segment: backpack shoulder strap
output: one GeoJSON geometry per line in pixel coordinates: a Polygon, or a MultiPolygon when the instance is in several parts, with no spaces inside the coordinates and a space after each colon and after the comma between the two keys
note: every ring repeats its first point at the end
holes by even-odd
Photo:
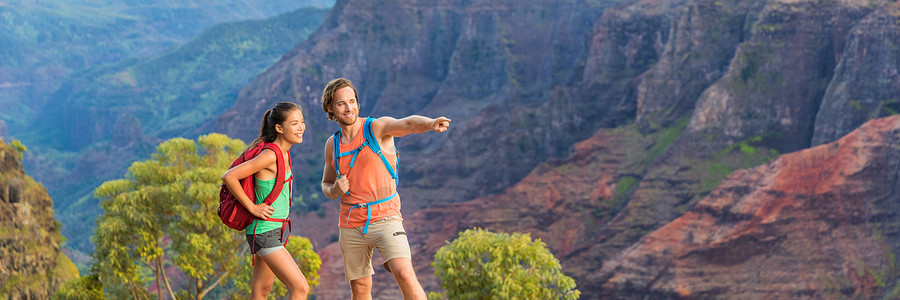
{"type": "MultiPolygon", "coordinates": [[[[384,155],[381,148],[379,143],[374,136],[371,124],[375,119],[371,117],[367,117],[365,121],[363,130],[364,136],[368,145],[370,149],[380,157],[387,170],[399,187],[399,180],[396,172],[384,155]]],[[[397,162],[399,168],[399,156],[397,162]]]]}
{"type": "MultiPolygon", "coordinates": [[[[357,156],[362,149],[367,147],[380,157],[387,170],[396,183],[399,184],[397,173],[383,154],[382,150],[372,131],[371,125],[375,118],[367,117],[364,122],[363,133],[365,141],[357,148],[346,152],[341,153],[339,145],[341,136],[341,130],[337,130],[333,136],[333,143],[334,147],[333,154],[333,167],[338,178],[341,178],[339,158],[344,156],[353,155],[349,167],[352,168],[357,156]]],[[[397,169],[399,169],[399,156],[398,161],[397,169]]]]}
{"type": "Polygon", "coordinates": [[[344,152],[340,152],[340,141],[341,135],[339,130],[334,134],[333,144],[334,142],[334,168],[339,179],[341,177],[339,158],[352,155],[351,162],[350,160],[349,168],[352,168],[354,166],[356,159],[358,155],[363,149],[369,145],[369,140],[367,139],[359,146],[355,149],[348,151],[344,152]]]}
{"type": "Polygon", "coordinates": [[[266,143],[263,145],[263,149],[269,149],[275,152],[276,156],[276,180],[275,185],[272,190],[267,196],[263,202],[267,205],[272,205],[277,198],[281,193],[285,180],[285,176],[284,172],[285,168],[285,164],[283,156],[280,147],[273,143],[266,143]]]}
{"type": "MultiPolygon", "coordinates": [[[[361,149],[366,146],[365,143],[358,148],[351,151],[341,153],[340,150],[341,130],[337,130],[333,136],[333,144],[334,148],[333,157],[333,167],[335,171],[337,178],[341,178],[340,165],[339,158],[344,156],[353,155],[349,167],[352,168],[357,156],[361,149]]],[[[347,191],[346,195],[350,195],[349,191],[347,191]]]]}
{"type": "Polygon", "coordinates": [[[340,151],[339,150],[339,146],[341,135],[341,131],[339,128],[333,135],[333,167],[339,179],[341,175],[340,171],[339,158],[340,151]]]}
{"type": "Polygon", "coordinates": [[[381,149],[380,144],[376,140],[372,131],[371,123],[376,119],[368,116],[365,120],[363,130],[364,136],[370,147],[375,153],[380,153],[381,149]]]}

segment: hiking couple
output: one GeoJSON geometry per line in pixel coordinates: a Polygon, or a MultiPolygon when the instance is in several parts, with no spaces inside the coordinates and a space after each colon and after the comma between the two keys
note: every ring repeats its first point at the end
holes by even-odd
{"type": "MultiPolygon", "coordinates": [[[[372,277],[374,270],[371,263],[374,248],[378,249],[383,258],[383,267],[392,273],[405,299],[426,299],[426,295],[417,278],[411,262],[411,252],[402,222],[400,198],[397,192],[398,153],[393,138],[426,131],[445,132],[449,127],[450,118],[440,117],[434,119],[415,115],[397,119],[391,117],[359,118],[359,101],[355,86],[347,79],[339,78],[327,83],[322,95],[322,108],[330,120],[338,122],[341,129],[325,142],[325,161],[321,188],[324,194],[331,199],[340,198],[339,241],[345,268],[345,278],[349,281],[353,299],[371,299],[372,277]]],[[[254,258],[251,299],[265,299],[276,276],[287,286],[291,294],[290,299],[305,299],[309,292],[308,282],[282,244],[283,224],[289,213],[291,189],[288,185],[269,206],[263,201],[277,184],[279,155],[289,162],[288,149],[294,144],[301,143],[305,127],[302,111],[296,104],[283,102],[265,113],[259,136],[251,145],[250,149],[262,143],[276,144],[281,153],[268,149],[262,150],[259,155],[228,170],[223,177],[225,185],[251,214],[263,220],[255,220],[245,230],[254,258]],[[256,204],[243,191],[238,180],[254,176],[256,204]]],[[[282,178],[291,178],[289,163],[282,178]]]]}

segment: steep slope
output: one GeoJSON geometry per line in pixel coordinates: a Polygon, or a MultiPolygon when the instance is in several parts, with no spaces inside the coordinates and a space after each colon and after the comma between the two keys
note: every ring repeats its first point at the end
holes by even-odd
{"type": "MultiPolygon", "coordinates": [[[[242,90],[234,107],[218,120],[217,130],[244,139],[254,138],[263,111],[280,99],[294,99],[305,107],[310,138],[296,150],[295,180],[305,193],[317,193],[322,167],[322,142],[337,128],[320,110],[321,88],[334,77],[348,77],[358,85],[363,115],[405,116],[409,114],[446,115],[454,120],[454,129],[447,134],[422,134],[399,139],[398,144],[403,155],[401,185],[412,209],[437,203],[460,201],[495,192],[521,179],[537,164],[550,158],[566,156],[573,143],[591,136],[593,128],[622,124],[633,109],[619,95],[627,92],[629,82],[615,78],[592,80],[583,88],[569,88],[574,84],[581,84],[592,24],[609,2],[554,1],[538,2],[502,1],[497,2],[441,1],[391,2],[386,5],[368,2],[338,1],[318,31],[242,90]]],[[[645,63],[640,65],[622,63],[608,67],[606,71],[638,74],[650,66],[645,63]]],[[[637,48],[653,41],[635,40],[637,48]]],[[[638,55],[622,53],[623,62],[638,55]]]]}
{"type": "Polygon", "coordinates": [[[176,45],[187,42],[209,27],[221,23],[242,20],[266,18],[308,6],[328,7],[334,0],[237,0],[215,1],[199,0],[171,1],[73,0],[47,0],[43,1],[5,1],[0,4],[0,25],[6,30],[0,31],[0,88],[5,97],[0,98],[0,119],[6,122],[14,134],[29,130],[34,123],[44,120],[39,108],[54,99],[52,95],[66,79],[86,69],[127,59],[152,57],[176,45]]]}
{"type": "Polygon", "coordinates": [[[41,110],[44,120],[26,132],[10,130],[10,134],[25,134],[37,141],[26,154],[24,163],[30,174],[43,183],[56,201],[58,218],[65,225],[62,230],[71,243],[66,246],[85,253],[92,251],[90,237],[93,233],[94,219],[99,212],[97,200],[93,198],[93,190],[103,182],[121,175],[133,161],[148,157],[162,140],[177,136],[188,137],[210,132],[211,128],[205,123],[230,106],[240,88],[317,28],[328,10],[316,8],[302,8],[273,18],[220,24],[212,27],[188,43],[147,59],[136,59],[89,69],[69,78],[57,91],[57,96],[41,110]],[[79,150],[66,150],[71,146],[79,150]]]}
{"type": "MultiPolygon", "coordinates": [[[[322,143],[335,128],[318,108],[321,88],[333,77],[348,77],[360,87],[362,114],[402,116],[411,113],[449,116],[455,125],[447,135],[424,134],[397,139],[402,153],[401,192],[419,269],[431,288],[437,287],[428,264],[437,246],[463,229],[476,225],[502,231],[522,230],[545,239],[589,299],[601,296],[603,282],[594,274],[604,263],[651,232],[685,214],[734,170],[759,166],[780,155],[836,139],[865,120],[892,113],[897,52],[893,40],[877,38],[893,34],[898,3],[889,1],[719,1],[715,0],[669,1],[646,0],[614,2],[567,1],[521,2],[435,1],[398,2],[375,6],[367,2],[339,1],[316,33],[242,90],[235,107],[218,120],[217,129],[245,139],[252,138],[262,112],[278,99],[294,99],[306,107],[309,139],[295,151],[295,175],[302,193],[317,194],[322,165],[322,143]],[[861,113],[843,114],[844,106],[831,104],[863,95],[879,113],[860,104],[861,113]],[[872,83],[871,89],[856,88],[852,82],[872,83]],[[592,135],[605,145],[590,148],[592,135]]],[[[315,232],[318,249],[331,249],[329,233],[315,232]]],[[[376,278],[376,291],[392,294],[392,280],[376,278]]],[[[299,234],[323,229],[298,227],[299,234]]],[[[336,220],[332,209],[326,209],[326,219],[336,220]]],[[[327,272],[343,272],[336,265],[327,272]]],[[[324,224],[319,219],[306,224],[324,224]]]]}
{"type": "Polygon", "coordinates": [[[53,217],[53,202],[42,186],[25,174],[20,163],[20,153],[0,139],[0,295],[9,299],[48,299],[64,281],[78,277],[78,271],[69,259],[60,250],[61,237],[58,224],[53,217]]]}
{"type": "MultiPolygon", "coordinates": [[[[588,272],[584,268],[594,268],[596,263],[579,266],[569,263],[565,258],[583,251],[583,243],[596,234],[598,229],[613,217],[606,212],[615,206],[616,182],[627,157],[626,152],[634,150],[626,147],[647,141],[638,136],[625,134],[625,130],[601,131],[594,136],[575,145],[575,151],[569,158],[545,163],[536,168],[520,182],[508,188],[501,194],[482,197],[467,202],[435,206],[421,210],[404,219],[410,237],[415,266],[422,282],[427,290],[439,290],[439,284],[430,265],[430,258],[447,241],[453,240],[458,232],[471,228],[478,227],[501,232],[528,232],[535,238],[541,238],[564,264],[562,269],[568,274],[588,272]]],[[[579,290],[585,291],[582,282],[577,282],[579,290]]]]}
{"type": "MultiPolygon", "coordinates": [[[[616,189],[626,189],[623,209],[593,237],[584,243],[585,251],[567,259],[574,266],[591,263],[598,269],[604,260],[627,248],[644,235],[682,215],[713,189],[721,179],[734,170],[756,166],[784,152],[794,151],[810,146],[813,135],[819,128],[814,123],[827,87],[836,75],[833,68],[841,62],[859,59],[860,52],[848,51],[849,34],[868,19],[884,17],[882,11],[895,11],[898,3],[885,1],[862,6],[854,2],[810,1],[690,1],[674,20],[671,27],[672,34],[659,61],[643,78],[638,90],[638,132],[653,133],[656,127],[677,128],[686,122],[684,129],[671,144],[660,138],[648,152],[628,155],[643,163],[626,166],[616,189]],[[659,155],[654,155],[654,149],[661,149],[659,155]]],[[[584,295],[596,297],[602,294],[599,279],[586,273],[578,273],[579,282],[591,288],[584,295]]],[[[857,69],[846,75],[864,81],[878,81],[882,75],[857,69]]],[[[867,54],[878,56],[892,56],[882,48],[867,54]]]]}
{"type": "Polygon", "coordinates": [[[58,127],[63,130],[44,130],[45,134],[35,138],[44,145],[76,150],[91,144],[117,138],[130,138],[112,135],[120,123],[137,122],[137,133],[162,138],[193,135],[211,130],[203,127],[204,123],[226,110],[232,103],[241,87],[266,68],[278,60],[280,56],[305,39],[320,25],[327,9],[317,8],[303,8],[266,19],[225,23],[210,27],[189,42],[171,49],[149,59],[133,60],[100,68],[92,68],[74,75],[56,91],[54,99],[44,108],[44,112],[54,119],[39,128],[58,127]]]}
{"type": "Polygon", "coordinates": [[[817,145],[831,141],[855,128],[865,121],[874,117],[896,114],[900,111],[900,60],[900,6],[896,3],[875,11],[849,30],[843,57],[835,68],[834,75],[827,88],[815,121],[815,128],[811,145],[817,145]]]}
{"type": "Polygon", "coordinates": [[[839,298],[894,299],[900,295],[900,270],[897,265],[896,254],[900,249],[898,214],[900,195],[896,190],[900,183],[900,115],[871,121],[835,142],[784,155],[769,164],[732,173],[705,198],[684,215],[655,231],[604,264],[603,269],[591,275],[603,281],[604,299],[633,299],[736,298],[754,299],[767,298],[839,298]]]}

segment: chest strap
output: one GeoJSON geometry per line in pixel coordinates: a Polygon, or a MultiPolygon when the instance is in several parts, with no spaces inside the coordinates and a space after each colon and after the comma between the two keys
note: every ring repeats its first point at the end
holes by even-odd
{"type": "MultiPolygon", "coordinates": [[[[363,230],[363,234],[367,234],[367,233],[371,219],[371,211],[368,206],[371,206],[383,203],[388,201],[392,199],[398,195],[396,191],[392,195],[378,200],[366,203],[361,203],[353,205],[351,209],[348,212],[347,222],[345,224],[349,224],[350,215],[353,209],[358,208],[365,208],[367,211],[367,217],[364,229],[363,230]]],[[[349,205],[349,204],[343,203],[349,205]]]]}

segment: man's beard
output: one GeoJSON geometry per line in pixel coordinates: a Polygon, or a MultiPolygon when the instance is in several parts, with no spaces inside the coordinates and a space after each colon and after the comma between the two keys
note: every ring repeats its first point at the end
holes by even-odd
{"type": "Polygon", "coordinates": [[[353,116],[352,121],[348,122],[344,121],[344,118],[340,117],[337,117],[336,119],[338,123],[342,124],[340,125],[349,126],[355,124],[358,118],[353,116]]]}

